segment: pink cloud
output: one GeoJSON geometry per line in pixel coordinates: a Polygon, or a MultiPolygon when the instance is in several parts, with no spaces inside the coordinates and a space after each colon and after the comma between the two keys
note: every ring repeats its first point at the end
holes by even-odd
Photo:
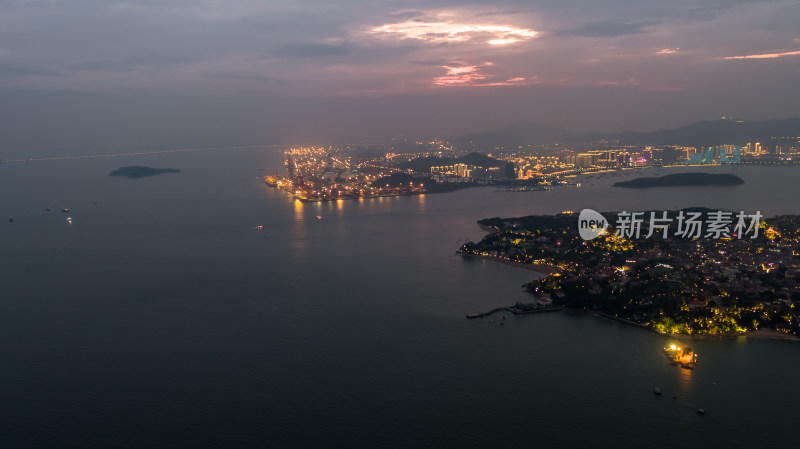
{"type": "Polygon", "coordinates": [[[788,56],[800,55],[800,51],[789,51],[789,52],[757,54],[739,56],[735,56],[723,57],[722,59],[728,60],[743,59],[770,59],[779,58],[783,57],[788,56]]]}
{"type": "Polygon", "coordinates": [[[477,81],[486,79],[490,76],[480,73],[480,67],[488,65],[486,63],[479,65],[455,66],[441,66],[447,71],[446,75],[434,78],[434,84],[440,86],[453,86],[470,85],[477,81]]]}
{"type": "Polygon", "coordinates": [[[520,85],[530,84],[525,78],[521,77],[513,77],[515,78],[510,78],[505,81],[494,82],[488,83],[484,83],[474,84],[474,86],[479,87],[507,86],[511,86],[520,85]]]}
{"type": "Polygon", "coordinates": [[[529,40],[538,36],[539,32],[531,29],[510,24],[491,23],[484,22],[463,12],[459,15],[451,12],[432,11],[426,13],[422,16],[370,28],[368,32],[379,37],[402,40],[411,39],[431,43],[455,43],[471,41],[477,41],[485,43],[491,46],[505,46],[529,40]]]}
{"type": "Polygon", "coordinates": [[[498,86],[508,86],[526,84],[526,78],[522,77],[512,77],[502,81],[492,81],[493,76],[482,72],[483,68],[494,66],[494,63],[487,61],[477,65],[442,66],[446,71],[446,75],[435,77],[433,81],[434,85],[443,87],[452,86],[473,86],[477,87],[498,86]]]}

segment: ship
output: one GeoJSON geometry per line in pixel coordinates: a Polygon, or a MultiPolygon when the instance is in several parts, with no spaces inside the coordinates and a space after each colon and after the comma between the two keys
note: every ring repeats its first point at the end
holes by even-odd
{"type": "Polygon", "coordinates": [[[674,344],[664,348],[664,353],[672,365],[679,365],[683,368],[692,369],[697,365],[697,360],[698,356],[690,347],[683,348],[674,344]]]}

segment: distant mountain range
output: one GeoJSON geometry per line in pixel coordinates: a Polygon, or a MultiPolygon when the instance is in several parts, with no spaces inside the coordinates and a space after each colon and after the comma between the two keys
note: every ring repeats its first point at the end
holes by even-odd
{"type": "Polygon", "coordinates": [[[498,147],[509,149],[531,145],[550,145],[558,143],[568,145],[583,145],[603,139],[619,140],[621,144],[634,145],[638,144],[704,146],[722,144],[744,144],[748,142],[766,142],[772,136],[800,136],[800,118],[789,119],[754,121],[743,121],[728,119],[722,119],[710,121],[700,121],[674,129],[645,132],[628,132],[606,135],[599,133],[583,133],[527,122],[501,127],[497,129],[454,137],[451,141],[460,149],[489,150],[498,147]]]}
{"type": "Polygon", "coordinates": [[[574,145],[587,143],[603,138],[600,133],[581,133],[559,128],[528,122],[522,122],[492,130],[464,135],[453,138],[452,141],[458,148],[486,150],[501,146],[506,149],[516,148],[520,146],[548,144],[561,144],[574,145]]]}
{"type": "Polygon", "coordinates": [[[711,121],[701,121],[675,129],[650,132],[631,132],[621,133],[613,137],[629,144],[651,144],[662,145],[666,144],[687,145],[743,144],[749,142],[766,142],[772,137],[800,136],[800,118],[789,119],[756,121],[740,121],[728,119],[722,119],[711,121]]]}

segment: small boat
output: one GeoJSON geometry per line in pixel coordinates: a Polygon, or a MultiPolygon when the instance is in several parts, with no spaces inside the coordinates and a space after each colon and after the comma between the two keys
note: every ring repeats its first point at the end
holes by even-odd
{"type": "Polygon", "coordinates": [[[52,210],[49,208],[45,208],[45,211],[49,212],[52,210]]]}
{"type": "Polygon", "coordinates": [[[68,216],[67,218],[66,216],[66,220],[68,223],[72,223],[72,218],[68,216]]]}
{"type": "Polygon", "coordinates": [[[700,408],[695,412],[699,415],[702,416],[706,414],[705,410],[701,408],[700,408]]]}
{"type": "Polygon", "coordinates": [[[659,387],[655,387],[653,391],[654,394],[658,396],[660,396],[662,393],[661,389],[659,387]]]}
{"type": "Polygon", "coordinates": [[[322,220],[323,217],[321,216],[316,216],[317,221],[318,220],[322,220]]]}

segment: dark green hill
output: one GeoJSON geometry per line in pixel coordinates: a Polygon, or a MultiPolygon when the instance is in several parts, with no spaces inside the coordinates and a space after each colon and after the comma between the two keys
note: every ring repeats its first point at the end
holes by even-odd
{"type": "Polygon", "coordinates": [[[400,168],[407,169],[411,169],[417,171],[429,172],[431,167],[455,165],[459,163],[487,168],[492,167],[504,167],[507,162],[498,160],[482,154],[473,152],[457,158],[445,157],[436,157],[430,156],[413,159],[407,162],[400,164],[400,168]]]}
{"type": "Polygon", "coordinates": [[[642,177],[627,181],[616,182],[614,186],[618,187],[639,188],[661,187],[674,186],[727,186],[744,184],[743,180],[737,176],[730,174],[690,173],[680,173],[657,177],[642,177]]]}
{"type": "Polygon", "coordinates": [[[125,166],[127,167],[122,167],[109,173],[109,176],[120,176],[134,179],[157,175],[164,173],[177,173],[181,170],[170,168],[154,168],[143,166],[125,166]]]}
{"type": "Polygon", "coordinates": [[[397,188],[403,186],[408,186],[412,182],[423,182],[428,180],[417,180],[411,175],[407,173],[395,173],[388,176],[381,177],[373,182],[372,185],[378,187],[389,186],[387,187],[397,188]]]}

